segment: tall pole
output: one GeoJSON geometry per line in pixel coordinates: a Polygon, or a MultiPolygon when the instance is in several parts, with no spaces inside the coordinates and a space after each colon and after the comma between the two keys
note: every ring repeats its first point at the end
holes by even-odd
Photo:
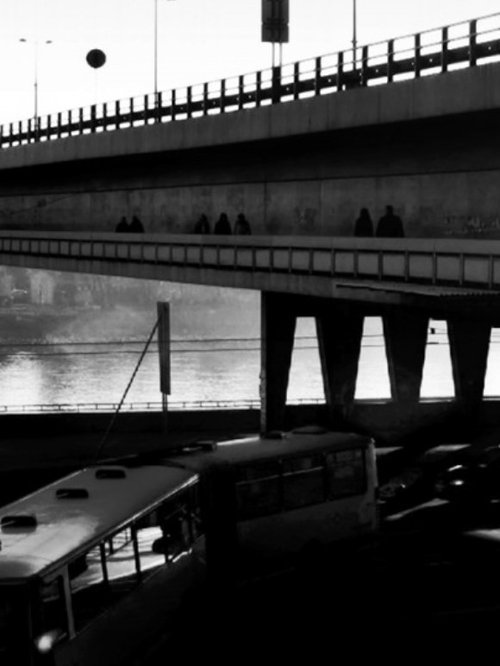
{"type": "Polygon", "coordinates": [[[158,106],[158,0],[154,0],[154,90],[155,106],[158,106]]]}
{"type": "Polygon", "coordinates": [[[352,41],[353,51],[353,68],[356,69],[357,49],[357,8],[356,6],[357,0],[353,0],[353,37],[352,41]]]}
{"type": "MultiPolygon", "coordinates": [[[[39,42],[38,38],[33,40],[34,48],[34,114],[35,128],[38,124],[38,62],[39,42]]],[[[32,40],[25,38],[20,38],[19,41],[24,43],[28,43],[32,40]]],[[[44,40],[42,44],[51,44],[53,40],[44,40]]]]}

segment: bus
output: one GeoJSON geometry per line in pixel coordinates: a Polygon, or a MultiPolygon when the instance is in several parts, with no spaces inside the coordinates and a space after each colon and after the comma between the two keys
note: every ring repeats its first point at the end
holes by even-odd
{"type": "Polygon", "coordinates": [[[83,666],[139,664],[145,646],[150,646],[173,630],[179,609],[193,591],[210,581],[217,591],[290,566],[307,546],[364,540],[374,535],[377,529],[375,452],[373,440],[362,435],[305,429],[298,431],[219,442],[198,442],[152,464],[142,464],[140,458],[119,464],[98,465],[80,470],[0,509],[0,664],[7,666],[83,666]]]}

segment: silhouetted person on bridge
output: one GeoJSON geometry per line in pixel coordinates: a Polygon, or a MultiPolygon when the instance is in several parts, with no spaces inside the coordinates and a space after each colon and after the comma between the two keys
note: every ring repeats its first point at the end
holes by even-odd
{"type": "Polygon", "coordinates": [[[381,217],[377,225],[376,234],[377,237],[404,237],[404,233],[402,221],[399,217],[394,214],[392,206],[387,206],[385,215],[381,217]]]}
{"type": "Polygon", "coordinates": [[[214,230],[214,234],[222,235],[227,234],[231,234],[231,226],[226,213],[221,213],[221,214],[215,225],[214,230]]]}
{"type": "Polygon", "coordinates": [[[194,229],[194,234],[210,234],[210,226],[209,221],[206,215],[202,214],[196,223],[194,229]]]}
{"type": "Polygon", "coordinates": [[[126,233],[130,231],[129,225],[125,217],[123,216],[120,221],[117,225],[115,229],[116,232],[121,233],[126,233]]]}
{"type": "Polygon", "coordinates": [[[237,217],[234,227],[234,234],[245,235],[251,235],[251,230],[250,225],[244,214],[240,213],[237,217]]]}
{"type": "Polygon", "coordinates": [[[144,232],[144,228],[141,222],[138,218],[137,216],[133,216],[130,226],[130,232],[135,233],[142,233],[144,232]]]}
{"type": "Polygon", "coordinates": [[[354,231],[354,236],[365,237],[369,237],[373,236],[374,232],[374,227],[372,219],[369,212],[367,208],[361,208],[359,216],[355,222],[354,231]]]}

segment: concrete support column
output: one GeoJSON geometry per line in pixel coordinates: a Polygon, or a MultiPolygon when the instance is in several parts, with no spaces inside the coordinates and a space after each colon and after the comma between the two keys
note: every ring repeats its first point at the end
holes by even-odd
{"type": "Polygon", "coordinates": [[[265,431],[284,428],[286,398],[297,316],[290,299],[285,296],[264,291],[261,295],[261,368],[260,385],[261,407],[261,430],[265,431]]]}
{"type": "Polygon", "coordinates": [[[315,316],[325,396],[332,420],[338,414],[345,416],[354,401],[356,382],[362,337],[364,317],[359,313],[350,311],[346,308],[337,308],[333,307],[315,316]]]}
{"type": "Polygon", "coordinates": [[[482,401],[491,330],[491,325],[485,322],[456,319],[449,319],[447,324],[455,392],[456,399],[468,405],[476,405],[482,401]]]}
{"type": "Polygon", "coordinates": [[[419,401],[426,345],[429,318],[417,312],[405,311],[396,311],[383,317],[383,323],[391,391],[392,400],[402,403],[414,403],[419,401]]]}

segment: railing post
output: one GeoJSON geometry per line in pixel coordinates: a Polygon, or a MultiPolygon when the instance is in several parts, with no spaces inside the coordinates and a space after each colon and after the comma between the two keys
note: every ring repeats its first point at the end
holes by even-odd
{"type": "Polygon", "coordinates": [[[293,96],[295,100],[299,99],[300,90],[299,89],[299,76],[300,78],[299,63],[297,62],[294,63],[293,86],[293,96]]]}
{"type": "Polygon", "coordinates": [[[187,91],[186,112],[187,118],[191,118],[192,114],[192,87],[188,86],[186,90],[187,91]]]}
{"type": "MultiPolygon", "coordinates": [[[[360,77],[360,82],[362,86],[366,86],[368,78],[368,46],[363,46],[362,51],[362,57],[360,77]]],[[[355,72],[358,70],[354,70],[355,72]]]]}
{"type": "Polygon", "coordinates": [[[205,117],[208,113],[208,84],[206,81],[203,85],[203,114],[205,117]]]}
{"type": "Polygon", "coordinates": [[[130,127],[133,127],[134,118],[134,99],[132,96],[129,101],[129,123],[130,127]]]}
{"type": "Polygon", "coordinates": [[[72,125],[73,119],[72,110],[69,110],[68,113],[68,136],[71,136],[72,134],[72,125]]]}
{"type": "Polygon", "coordinates": [[[337,67],[336,82],[337,92],[343,90],[343,76],[344,56],[343,52],[339,52],[337,59],[337,67]]]}
{"type": "Polygon", "coordinates": [[[162,111],[163,99],[162,92],[157,92],[155,99],[155,114],[154,118],[156,123],[160,123],[161,121],[162,115],[162,111]]]}
{"type": "Polygon", "coordinates": [[[116,102],[115,100],[115,129],[119,129],[120,125],[120,103],[118,99],[116,102]]]}
{"type": "Polygon", "coordinates": [[[102,108],[102,123],[103,131],[107,131],[107,120],[108,116],[107,109],[107,103],[103,103],[102,108]]]}
{"type": "MultiPolygon", "coordinates": [[[[80,106],[79,113],[79,123],[78,132],[80,135],[83,134],[84,114],[83,108],[81,107],[80,106]]],[[[37,134],[38,132],[38,128],[36,128],[35,130],[37,134]]]]}
{"type": "Polygon", "coordinates": [[[262,82],[262,78],[261,71],[256,72],[256,88],[255,97],[256,107],[259,107],[261,104],[262,82]]]}
{"type": "Polygon", "coordinates": [[[244,106],[244,79],[243,75],[240,75],[238,81],[238,104],[239,110],[243,110],[244,106]]]}
{"type": "Polygon", "coordinates": [[[472,20],[469,24],[469,66],[475,66],[477,61],[476,45],[477,41],[477,20],[472,20]]]}
{"type": "Polygon", "coordinates": [[[320,95],[321,91],[321,57],[316,57],[315,60],[315,74],[314,89],[315,95],[320,95]]]}
{"type": "Polygon", "coordinates": [[[387,47],[388,50],[387,55],[387,80],[389,84],[393,81],[394,71],[394,40],[388,40],[387,47]]]}
{"type": "Polygon", "coordinates": [[[59,112],[58,111],[57,118],[57,132],[58,138],[61,138],[62,134],[62,114],[59,112]]]}
{"type": "Polygon", "coordinates": [[[148,96],[146,93],[144,96],[144,103],[143,116],[144,124],[146,125],[148,124],[149,114],[149,109],[148,96]]]}
{"type": "Polygon", "coordinates": [[[96,130],[96,105],[94,104],[92,105],[91,106],[91,121],[90,123],[91,127],[91,131],[93,134],[96,130]]]}
{"type": "Polygon", "coordinates": [[[20,145],[22,142],[22,121],[19,121],[18,124],[18,144],[20,145]]]}
{"type": "Polygon", "coordinates": [[[13,144],[13,122],[9,123],[9,146],[12,146],[13,144]]]}
{"type": "Polygon", "coordinates": [[[442,72],[446,72],[448,69],[448,28],[444,27],[442,30],[442,39],[441,62],[441,68],[442,72]]]}
{"type": "Polygon", "coordinates": [[[0,150],[3,146],[3,125],[0,125],[0,150]]]}
{"type": "Polygon", "coordinates": [[[220,112],[224,114],[225,108],[225,93],[226,83],[225,79],[221,79],[220,88],[220,101],[219,99],[220,105],[220,112]]]}
{"type": "Polygon", "coordinates": [[[51,116],[50,114],[46,116],[45,116],[47,120],[46,132],[46,136],[47,140],[50,139],[51,132],[52,128],[51,116]]]}
{"type": "Polygon", "coordinates": [[[172,88],[171,95],[171,119],[173,122],[176,118],[176,90],[172,88]]]}
{"type": "Polygon", "coordinates": [[[281,94],[280,96],[281,78],[281,66],[274,66],[272,69],[272,80],[271,99],[273,104],[280,102],[281,94]]]}
{"type": "Polygon", "coordinates": [[[420,78],[421,68],[421,37],[420,33],[415,35],[415,43],[414,72],[416,78],[420,78]]]}

